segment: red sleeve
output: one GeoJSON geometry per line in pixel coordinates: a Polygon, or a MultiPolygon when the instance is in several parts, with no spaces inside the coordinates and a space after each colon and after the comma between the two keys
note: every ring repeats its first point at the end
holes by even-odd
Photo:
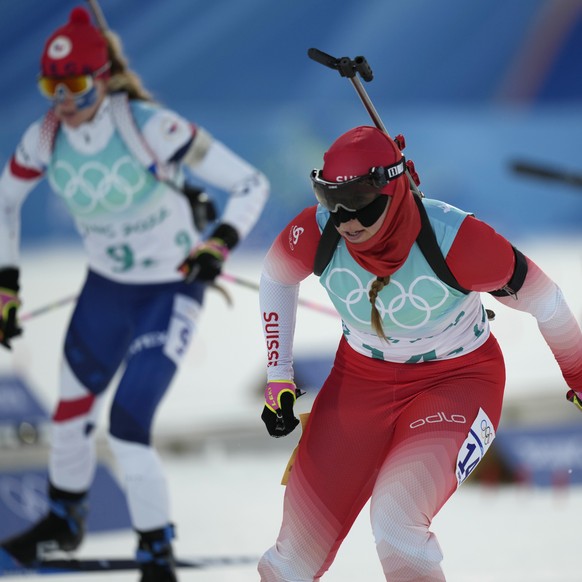
{"type": "Polygon", "coordinates": [[[508,283],[514,273],[515,265],[515,255],[511,244],[488,225],[472,216],[468,216],[462,223],[446,258],[446,262],[457,280],[465,289],[481,292],[487,292],[500,289],[508,283]]]}
{"type": "Polygon", "coordinates": [[[313,272],[314,261],[317,248],[321,235],[316,219],[316,205],[304,210],[287,225],[276,238],[266,256],[264,263],[265,272],[273,279],[284,284],[295,284],[304,279],[313,272]]]}

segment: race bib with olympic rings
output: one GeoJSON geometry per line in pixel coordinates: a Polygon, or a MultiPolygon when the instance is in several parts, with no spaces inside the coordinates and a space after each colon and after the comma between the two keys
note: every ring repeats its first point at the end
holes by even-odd
{"type": "Polygon", "coordinates": [[[476,417],[463,444],[460,449],[457,457],[456,474],[458,485],[461,485],[468,477],[484,456],[495,437],[495,431],[492,423],[486,413],[480,408],[476,417]]]}

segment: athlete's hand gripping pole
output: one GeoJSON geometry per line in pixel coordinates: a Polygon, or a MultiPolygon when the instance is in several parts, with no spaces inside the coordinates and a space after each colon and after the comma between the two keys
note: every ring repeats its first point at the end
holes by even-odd
{"type": "Polygon", "coordinates": [[[293,410],[296,399],[306,392],[297,389],[293,381],[287,380],[276,380],[268,382],[265,391],[265,402],[261,418],[265,424],[269,435],[277,438],[285,436],[292,432],[300,422],[296,417],[293,410]]]}
{"type": "MultiPolygon", "coordinates": [[[[373,80],[373,72],[364,56],[357,56],[354,60],[348,57],[336,58],[315,48],[311,48],[307,50],[309,58],[323,65],[338,71],[341,76],[349,79],[356,91],[362,103],[370,116],[376,127],[390,137],[388,132],[370,98],[359,78],[358,73],[364,81],[369,82],[373,80]]],[[[414,193],[422,197],[423,195],[418,189],[417,183],[413,178],[407,166],[404,173],[407,175],[411,189],[414,193]]]]}

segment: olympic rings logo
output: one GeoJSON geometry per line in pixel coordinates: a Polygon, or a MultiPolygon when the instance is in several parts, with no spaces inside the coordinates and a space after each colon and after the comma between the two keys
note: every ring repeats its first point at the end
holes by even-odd
{"type": "MultiPolygon", "coordinates": [[[[389,286],[382,291],[384,298],[379,295],[376,299],[376,306],[383,320],[387,318],[396,326],[403,329],[415,329],[423,327],[431,318],[433,312],[443,306],[451,294],[446,286],[439,279],[425,275],[414,278],[407,289],[395,279],[391,279],[389,286]],[[432,305],[426,297],[436,298],[436,302],[432,305]],[[411,318],[410,313],[412,309],[417,316],[411,318]],[[427,284],[431,287],[437,287],[428,292],[427,284]],[[410,320],[416,322],[411,325],[410,320]]],[[[356,313],[357,306],[364,306],[369,316],[369,304],[368,294],[374,279],[370,279],[366,287],[353,271],[343,268],[333,268],[325,280],[325,286],[332,295],[345,305],[351,317],[362,324],[371,324],[370,316],[364,319],[356,313]],[[341,276],[341,283],[336,284],[336,288],[353,287],[343,297],[335,289],[333,280],[341,276]]]]}
{"type": "Polygon", "coordinates": [[[53,179],[58,190],[74,214],[86,215],[93,212],[100,206],[111,212],[121,212],[129,207],[134,200],[135,195],[142,190],[146,182],[146,177],[141,169],[130,156],[124,156],[116,161],[110,169],[103,163],[93,161],[83,164],[77,172],[71,164],[63,160],[56,161],[53,179]]]}
{"type": "Polygon", "coordinates": [[[481,431],[482,439],[485,445],[489,444],[493,437],[493,432],[492,428],[489,424],[484,418],[481,422],[481,431]]]}

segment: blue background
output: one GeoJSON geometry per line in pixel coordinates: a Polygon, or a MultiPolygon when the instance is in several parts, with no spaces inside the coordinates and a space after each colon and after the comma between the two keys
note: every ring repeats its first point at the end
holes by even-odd
{"type": "MultiPolygon", "coordinates": [[[[101,0],[101,6],[111,28],[120,35],[130,64],[157,99],[203,127],[269,175],[273,192],[262,220],[244,244],[247,249],[264,249],[295,213],[314,202],[308,176],[332,141],[352,126],[371,123],[349,81],[306,57],[311,46],[338,57],[364,55],[374,71],[374,80],[365,86],[390,134],[404,133],[407,143],[406,155],[415,162],[426,196],[442,199],[473,212],[513,240],[523,237],[579,234],[582,209],[582,191],[571,186],[524,177],[511,171],[510,163],[518,158],[582,172],[582,99],[582,8],[577,0],[493,0],[478,3],[461,0],[278,0],[155,1],[133,0],[101,0]]],[[[27,125],[45,112],[47,104],[36,89],[39,60],[46,37],[66,21],[75,1],[4,0],[0,22],[2,131],[0,135],[0,163],[6,162],[27,125]]],[[[72,224],[45,182],[30,195],[23,209],[23,242],[28,245],[79,241],[72,224]]]]}

